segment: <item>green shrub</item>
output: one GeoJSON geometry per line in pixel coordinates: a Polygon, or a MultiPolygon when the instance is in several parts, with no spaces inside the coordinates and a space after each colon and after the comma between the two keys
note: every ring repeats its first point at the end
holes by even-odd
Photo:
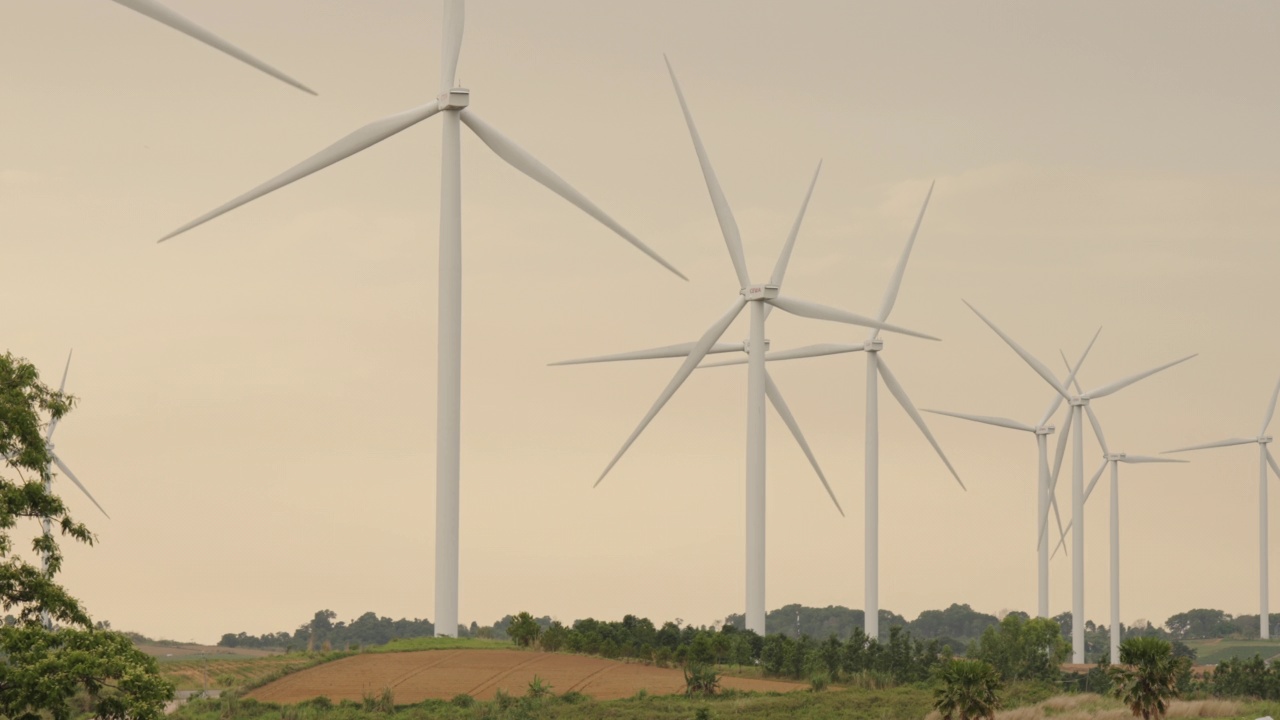
{"type": "Polygon", "coordinates": [[[809,678],[810,690],[813,692],[821,692],[826,690],[830,682],[830,677],[825,671],[813,673],[809,678]]]}
{"type": "Polygon", "coordinates": [[[537,675],[535,674],[532,680],[529,682],[526,694],[527,697],[536,698],[544,697],[551,694],[552,686],[544,681],[537,675]]]}
{"type": "Polygon", "coordinates": [[[700,664],[690,664],[684,668],[684,676],[686,685],[685,696],[706,695],[713,695],[718,691],[720,679],[718,675],[711,666],[700,664]]]}
{"type": "Polygon", "coordinates": [[[473,706],[476,702],[474,698],[468,694],[464,693],[460,693],[451,698],[450,703],[451,705],[462,708],[468,708],[473,706]]]}

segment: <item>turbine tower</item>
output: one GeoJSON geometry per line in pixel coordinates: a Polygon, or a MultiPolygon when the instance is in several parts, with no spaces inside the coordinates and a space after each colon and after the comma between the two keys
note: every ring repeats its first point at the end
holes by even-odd
{"type": "MultiPolygon", "coordinates": [[[[1188,461],[1146,456],[1131,455],[1111,452],[1102,433],[1102,426],[1091,413],[1091,423],[1103,455],[1103,462],[1085,490],[1084,499],[1086,503],[1103,472],[1109,465],[1111,469],[1110,508],[1110,612],[1110,663],[1119,665],[1120,625],[1119,556],[1119,522],[1118,463],[1138,464],[1155,463],[1184,463],[1188,461]]],[[[1066,385],[1073,386],[1077,393],[1082,393],[1078,378],[1072,377],[1066,385]]],[[[1060,546],[1065,548],[1065,535],[1064,531],[1060,546]]],[[[1067,529],[1072,528],[1069,522],[1067,529]]]]}
{"type": "MultiPolygon", "coordinates": [[[[1037,617],[1049,618],[1049,545],[1044,540],[1040,519],[1051,507],[1056,518],[1060,534],[1065,538],[1065,534],[1055,496],[1049,493],[1050,477],[1047,449],[1048,436],[1055,432],[1055,427],[1048,423],[1063,401],[1062,396],[1054,392],[1051,402],[1039,420],[1033,425],[1002,417],[984,416],[932,409],[922,409],[926,412],[953,417],[984,424],[1032,433],[1036,440],[1038,455],[1037,508],[1035,516],[1037,527],[1041,534],[1037,539],[1038,572],[1037,577],[1037,617]]],[[[1098,336],[1099,328],[1074,367],[1068,366],[1068,375],[1064,384],[1071,384],[1077,371],[1086,358],[1098,336]]]]}
{"type": "Polygon", "coordinates": [[[574,363],[685,356],[684,363],[594,484],[598,485],[708,353],[746,350],[748,373],[747,402],[746,515],[746,591],[745,616],[747,629],[765,634],[765,431],[764,400],[768,396],[801,445],[835,503],[835,497],[765,367],[765,321],[773,307],[796,315],[881,329],[932,339],[936,338],[848,312],[780,295],[780,288],[817,175],[813,178],[807,195],[767,284],[750,282],[739,230],[701,139],[669,60],[668,67],[741,290],[729,309],[697,342],[568,362],[574,363]],[[717,342],[746,305],[751,305],[750,338],[743,344],[717,342]]]}
{"type": "MultiPolygon", "coordinates": [[[[878,582],[878,486],[879,481],[878,380],[882,377],[886,386],[923,434],[963,489],[964,485],[909,397],[880,355],[884,341],[878,337],[879,330],[874,327],[866,342],[855,345],[819,344],[766,355],[766,360],[782,360],[863,351],[867,352],[866,390],[865,483],[865,535],[864,630],[869,637],[878,638],[879,605],[878,582]]],[[[905,270],[933,190],[932,183],[885,294],[876,321],[885,322],[894,306],[904,276],[905,270]]],[[[740,360],[713,365],[738,364],[740,360]]]]}
{"type": "MultiPolygon", "coordinates": [[[[1024,349],[969,303],[964,302],[1043,379],[1069,403],[1070,408],[1064,430],[1059,440],[1058,464],[1060,464],[1068,434],[1074,433],[1072,452],[1073,461],[1072,492],[1073,557],[1072,642],[1074,663],[1085,663],[1084,626],[1084,541],[1083,524],[1084,504],[1082,415],[1087,413],[1096,433],[1100,427],[1089,403],[1093,400],[1110,395],[1153,374],[1193,358],[1194,354],[1083,393],[1073,394],[1061,383],[1047,367],[1024,349]]],[[[1043,536],[1048,512],[1040,521],[1041,528],[1039,534],[1043,536]]],[[[1057,474],[1055,470],[1049,491],[1054,492],[1057,474]]]]}
{"type": "Polygon", "coordinates": [[[317,95],[314,91],[293,78],[251,55],[155,0],[112,0],[118,4],[151,18],[241,61],[261,71],[311,95],[317,95]]]}
{"type": "Polygon", "coordinates": [[[1268,517],[1267,464],[1280,478],[1280,466],[1267,447],[1274,439],[1266,433],[1275,412],[1280,391],[1280,382],[1278,382],[1266,411],[1258,436],[1254,438],[1234,438],[1167,451],[1164,453],[1172,453],[1256,443],[1259,451],[1259,558],[1260,575],[1259,588],[1260,612],[1260,637],[1265,640],[1270,638],[1269,606],[1268,517]]]}
{"type": "MultiPolygon", "coordinates": [[[[42,476],[46,493],[52,494],[53,466],[55,466],[82,491],[99,510],[109,519],[109,515],[72,472],[57,454],[53,442],[53,435],[58,423],[58,418],[52,418],[46,432],[46,444],[51,460],[51,465],[43,469],[42,476]]],[[[72,354],[69,352],[61,382],[58,391],[60,395],[64,392],[72,354]]],[[[45,516],[41,521],[43,534],[49,538],[52,534],[51,520],[45,516]]],[[[52,627],[51,621],[47,611],[42,611],[42,622],[47,629],[52,627]]],[[[42,568],[47,575],[49,571],[49,557],[47,553],[42,556],[42,568]]]]}
{"type": "Polygon", "coordinates": [[[483,120],[469,106],[469,90],[453,85],[463,36],[464,8],[463,0],[445,0],[439,96],[422,105],[366,125],[285,172],[161,238],[162,242],[363,150],[441,112],[443,121],[438,297],[437,433],[435,631],[437,636],[456,636],[459,568],[459,510],[461,370],[461,191],[460,124],[465,124],[500,158],[591,216],[682,279],[684,275],[541,162],[483,120]]]}

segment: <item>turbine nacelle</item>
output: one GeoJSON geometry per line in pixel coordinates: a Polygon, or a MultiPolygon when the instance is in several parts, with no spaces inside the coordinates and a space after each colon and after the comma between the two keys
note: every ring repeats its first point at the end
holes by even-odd
{"type": "Polygon", "coordinates": [[[1273,440],[1273,436],[1260,436],[1256,439],[1258,443],[1263,445],[1271,443],[1273,440]]]}
{"type": "Polygon", "coordinates": [[[442,93],[438,97],[438,102],[439,110],[444,111],[459,111],[469,106],[469,89],[463,88],[453,88],[442,93]]]}
{"type": "Polygon", "coordinates": [[[740,293],[747,301],[760,301],[777,298],[779,295],[780,286],[775,284],[753,284],[745,286],[741,289],[740,293]]]}
{"type": "Polygon", "coordinates": [[[1057,428],[1053,425],[1044,425],[1033,428],[1035,434],[1039,436],[1041,435],[1046,436],[1054,434],[1057,428]]]}
{"type": "Polygon", "coordinates": [[[870,353],[878,352],[882,350],[884,345],[883,340],[877,336],[870,339],[864,343],[864,351],[870,353]]]}
{"type": "Polygon", "coordinates": [[[1124,461],[1127,457],[1127,453],[1110,453],[1103,456],[1109,462],[1120,462],[1124,461]]]}
{"type": "MultiPolygon", "coordinates": [[[[742,349],[744,353],[750,354],[750,339],[748,338],[743,340],[742,349]]],[[[768,339],[764,339],[762,342],[764,350],[767,352],[770,348],[772,342],[768,339]]]]}

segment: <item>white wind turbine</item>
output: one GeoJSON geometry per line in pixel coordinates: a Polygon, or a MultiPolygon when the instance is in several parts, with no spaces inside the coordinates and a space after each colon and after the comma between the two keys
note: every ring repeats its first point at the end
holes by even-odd
{"type": "MultiPolygon", "coordinates": [[[[46,444],[52,463],[42,471],[42,476],[46,493],[52,493],[53,466],[55,466],[82,491],[109,520],[109,516],[98,502],[72,472],[57,454],[53,442],[53,435],[59,420],[55,418],[50,420],[46,435],[46,444]]],[[[70,351],[59,388],[59,394],[64,392],[71,359],[70,351]]],[[[43,534],[47,537],[52,535],[51,519],[46,517],[41,520],[43,534]]],[[[42,567],[47,575],[49,569],[49,558],[46,553],[42,559],[42,567]]],[[[42,612],[43,624],[47,627],[51,627],[51,622],[47,612],[42,612]]]]}
{"type": "MultiPolygon", "coordinates": [[[[1087,414],[1096,432],[1101,433],[1089,401],[1110,395],[1142,379],[1192,358],[1194,354],[1083,393],[1071,394],[1046,366],[1030,354],[969,303],[964,302],[1039,375],[1069,403],[1070,408],[1063,432],[1059,440],[1057,457],[1060,464],[1068,434],[1074,433],[1072,453],[1073,461],[1072,492],[1073,558],[1072,642],[1074,663],[1084,663],[1084,544],[1083,521],[1084,503],[1082,415],[1087,414]]],[[[1039,535],[1043,537],[1048,511],[1041,518],[1039,535]]],[[[1049,490],[1051,495],[1055,490],[1057,474],[1055,469],[1049,490]]]]}
{"type": "Polygon", "coordinates": [[[425,104],[366,125],[285,172],[161,238],[161,242],[359,152],[441,112],[443,121],[438,297],[437,434],[435,631],[438,636],[455,636],[457,632],[461,371],[461,196],[460,124],[465,124],[500,158],[573,204],[680,277],[681,273],[550,169],[483,120],[469,106],[469,90],[453,86],[463,36],[464,4],[462,0],[445,0],[439,96],[425,104]]]}
{"type": "Polygon", "coordinates": [[[1268,513],[1267,469],[1268,463],[1276,475],[1280,478],[1280,466],[1267,447],[1274,439],[1265,433],[1275,413],[1280,392],[1280,382],[1278,382],[1266,411],[1258,436],[1253,438],[1234,438],[1172,450],[1164,452],[1171,453],[1257,443],[1259,452],[1259,552],[1260,574],[1259,588],[1260,610],[1260,637],[1265,640],[1270,638],[1269,606],[1268,513]]]}
{"type": "Polygon", "coordinates": [[[728,311],[695,342],[573,361],[562,364],[670,357],[685,357],[683,364],[597,480],[599,484],[707,354],[745,350],[748,356],[746,492],[746,628],[761,634],[765,633],[765,397],[770,399],[807,455],[834,502],[835,498],[800,431],[765,367],[765,321],[773,306],[799,316],[883,329],[931,339],[935,338],[837,309],[779,295],[780,288],[817,175],[817,172],[767,284],[751,284],[737,224],[719,183],[669,60],[668,67],[741,290],[728,311]],[[751,307],[750,337],[744,344],[716,342],[748,303],[751,307]]]}
{"type": "Polygon", "coordinates": [[[291,77],[237,47],[155,0],[112,0],[118,4],[151,18],[235,58],[302,91],[315,95],[314,91],[291,77]]]}
{"type": "MultiPolygon", "coordinates": [[[[964,485],[926,424],[898,381],[880,356],[884,341],[878,337],[879,330],[874,328],[866,342],[855,345],[820,344],[766,354],[766,360],[784,360],[861,351],[867,352],[866,394],[865,479],[864,571],[864,630],[869,637],[878,638],[879,603],[878,584],[878,483],[879,478],[878,379],[883,378],[885,385],[921,431],[963,489],[964,485]]],[[[904,276],[905,270],[933,190],[932,183],[885,294],[876,321],[884,323],[892,310],[904,276]]],[[[714,365],[738,364],[741,360],[714,365]]]]}
{"type": "MultiPolygon", "coordinates": [[[[1111,469],[1110,514],[1110,663],[1119,664],[1120,626],[1119,557],[1118,463],[1136,464],[1157,463],[1184,463],[1188,461],[1148,456],[1131,455],[1111,452],[1103,435],[1101,425],[1091,413],[1091,421],[1095,435],[1103,454],[1103,462],[1092,478],[1084,493],[1084,499],[1086,503],[1105,469],[1110,465],[1111,469]]],[[[1077,378],[1073,377],[1064,385],[1073,386],[1078,393],[1082,392],[1077,378]]],[[[1065,548],[1066,534],[1064,530],[1059,547],[1065,548]]],[[[1069,521],[1066,530],[1070,530],[1072,526],[1069,521]]]]}
{"type": "MultiPolygon", "coordinates": [[[[984,416],[924,408],[925,412],[954,417],[984,424],[1032,433],[1036,440],[1038,455],[1037,509],[1035,515],[1038,531],[1042,534],[1037,539],[1038,572],[1037,577],[1038,596],[1037,617],[1049,618],[1049,546],[1043,536],[1044,526],[1040,524],[1040,518],[1046,514],[1051,506],[1058,523],[1060,534],[1066,538],[1055,496],[1049,493],[1050,473],[1047,448],[1048,436],[1055,432],[1055,427],[1048,423],[1063,401],[1061,394],[1054,393],[1051,402],[1039,420],[1033,425],[1002,417],[984,416]]],[[[1100,329],[1093,337],[1075,366],[1070,368],[1064,384],[1071,384],[1077,371],[1086,358],[1098,336],[1100,329]]]]}

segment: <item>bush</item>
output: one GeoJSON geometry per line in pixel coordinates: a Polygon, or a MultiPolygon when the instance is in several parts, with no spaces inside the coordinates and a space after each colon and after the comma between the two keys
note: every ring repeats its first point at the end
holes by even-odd
{"type": "Polygon", "coordinates": [[[684,676],[686,684],[685,696],[706,695],[713,695],[718,691],[720,679],[712,667],[701,664],[689,664],[684,670],[684,676]]]}
{"type": "Polygon", "coordinates": [[[529,682],[526,694],[527,697],[536,698],[544,697],[551,694],[552,686],[544,681],[537,675],[535,674],[532,680],[529,682]]]}
{"type": "Polygon", "coordinates": [[[567,704],[578,704],[586,702],[590,700],[590,697],[578,691],[570,691],[559,696],[559,700],[567,704]]]}
{"type": "Polygon", "coordinates": [[[830,676],[825,672],[816,672],[811,675],[809,679],[810,689],[813,692],[821,692],[826,690],[830,682],[830,676]]]}
{"type": "Polygon", "coordinates": [[[468,694],[464,693],[460,693],[451,698],[450,704],[456,707],[465,708],[472,707],[476,702],[474,698],[468,694]]]}

